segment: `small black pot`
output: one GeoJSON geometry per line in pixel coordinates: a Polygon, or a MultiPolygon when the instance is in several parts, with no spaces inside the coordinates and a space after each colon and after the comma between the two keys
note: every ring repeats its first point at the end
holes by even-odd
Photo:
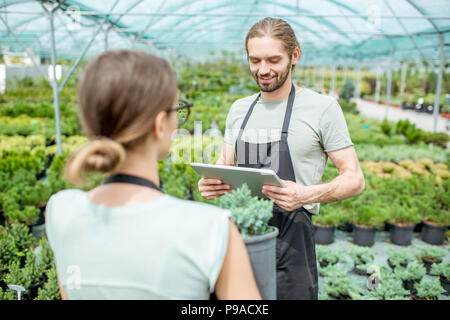
{"type": "Polygon", "coordinates": [[[414,225],[408,226],[401,226],[394,224],[390,224],[390,239],[393,244],[404,246],[410,245],[412,240],[414,225]]]}
{"type": "Polygon", "coordinates": [[[346,232],[352,232],[353,228],[352,224],[348,222],[345,222],[345,223],[337,227],[339,231],[340,230],[346,232]]]}
{"type": "Polygon", "coordinates": [[[354,266],[352,270],[354,273],[362,276],[367,276],[367,271],[362,269],[360,269],[355,266],[354,266]]]}
{"type": "Polygon", "coordinates": [[[316,244],[321,244],[325,245],[330,244],[334,242],[334,234],[335,228],[334,226],[330,226],[314,225],[314,227],[315,233],[314,231],[315,240],[316,244]]]}
{"type": "Polygon", "coordinates": [[[440,282],[442,286],[446,291],[444,294],[447,295],[449,295],[450,291],[450,280],[447,279],[441,276],[440,277],[440,282]]]}
{"type": "Polygon", "coordinates": [[[412,293],[410,294],[415,294],[417,291],[414,286],[417,283],[419,283],[419,280],[403,280],[402,282],[404,289],[408,290],[412,293]]]}
{"type": "MultiPolygon", "coordinates": [[[[391,262],[388,257],[387,261],[388,265],[392,268],[390,269],[395,269],[396,266],[393,264],[391,262]]],[[[407,262],[405,263],[401,263],[400,266],[404,268],[406,268],[408,264],[407,262]]]]}
{"type": "Polygon", "coordinates": [[[365,246],[373,246],[375,239],[376,228],[372,227],[360,227],[354,224],[353,225],[353,240],[356,245],[365,246]]]}
{"type": "Polygon", "coordinates": [[[435,261],[428,259],[424,257],[422,257],[422,261],[424,266],[425,266],[427,274],[430,275],[430,271],[433,263],[435,263],[437,264],[443,261],[435,261]]]}
{"type": "Polygon", "coordinates": [[[30,300],[34,300],[37,297],[38,293],[38,289],[43,287],[44,284],[46,280],[44,276],[45,275],[41,275],[38,282],[29,286],[28,291],[28,293],[30,300]]]}
{"type": "Polygon", "coordinates": [[[439,245],[443,243],[447,226],[442,226],[434,225],[430,224],[425,221],[423,221],[422,232],[422,240],[430,244],[439,245]]]}

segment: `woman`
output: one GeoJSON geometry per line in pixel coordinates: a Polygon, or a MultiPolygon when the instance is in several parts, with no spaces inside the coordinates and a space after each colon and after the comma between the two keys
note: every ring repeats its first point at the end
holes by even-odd
{"type": "Polygon", "coordinates": [[[219,299],[260,299],[247,252],[237,228],[229,218],[229,212],[210,205],[181,200],[164,194],[159,188],[158,160],[167,156],[179,122],[179,115],[187,115],[188,103],[178,108],[176,75],[165,60],[143,52],[121,51],[106,51],[94,59],[87,67],[79,85],[80,120],[90,143],[69,158],[65,171],[66,180],[74,184],[82,183],[85,172],[109,173],[105,183],[87,192],[76,189],[63,190],[52,196],[48,203],[46,217],[46,232],[54,254],[62,299],[208,299],[213,290],[219,299]]]}

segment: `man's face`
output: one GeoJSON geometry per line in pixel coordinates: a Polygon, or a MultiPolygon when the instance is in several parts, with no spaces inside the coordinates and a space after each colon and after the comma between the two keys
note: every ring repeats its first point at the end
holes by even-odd
{"type": "Polygon", "coordinates": [[[289,77],[292,65],[292,60],[288,55],[281,41],[271,37],[265,36],[263,37],[257,37],[249,39],[247,44],[248,54],[248,60],[251,73],[260,89],[263,92],[271,92],[280,88],[285,82],[288,77],[289,77]]]}

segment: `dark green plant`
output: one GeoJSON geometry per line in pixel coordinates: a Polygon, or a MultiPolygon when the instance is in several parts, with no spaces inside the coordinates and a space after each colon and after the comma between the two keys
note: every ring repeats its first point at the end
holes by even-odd
{"type": "MultiPolygon", "coordinates": [[[[386,216],[385,216],[387,204],[383,204],[379,201],[368,204],[364,202],[360,202],[356,203],[351,216],[351,219],[353,223],[361,226],[372,227],[379,229],[383,227],[386,219],[386,216]]],[[[373,193],[376,194],[376,192],[373,193]]]]}
{"type": "Polygon", "coordinates": [[[439,279],[429,279],[423,278],[420,282],[415,284],[414,286],[417,291],[416,295],[421,298],[424,299],[433,299],[437,298],[437,296],[447,291],[441,286],[439,279]]]}
{"type": "Polygon", "coordinates": [[[392,132],[392,127],[390,122],[386,119],[385,119],[381,122],[380,127],[382,131],[386,136],[390,137],[392,132]]]}
{"type": "Polygon", "coordinates": [[[54,264],[54,255],[52,250],[49,244],[48,243],[46,236],[44,236],[40,239],[39,244],[40,248],[39,259],[39,264],[41,271],[45,271],[51,269],[51,268],[54,264]]]}
{"type": "Polygon", "coordinates": [[[355,88],[352,80],[351,79],[347,79],[342,88],[340,93],[339,98],[343,100],[348,102],[354,95],[354,90],[355,88]]]}
{"type": "Polygon", "coordinates": [[[450,261],[446,261],[448,262],[442,262],[437,264],[435,263],[432,264],[430,272],[431,275],[439,276],[447,280],[448,281],[450,281],[450,261]]]}
{"type": "MultiPolygon", "coordinates": [[[[411,207],[405,203],[400,204],[397,197],[396,201],[390,202],[388,211],[386,213],[388,221],[393,224],[414,225],[421,222],[422,218],[418,211],[417,207],[411,205],[411,207]]],[[[405,191],[405,189],[402,190],[405,191]]]]}
{"type": "Polygon", "coordinates": [[[415,256],[421,260],[425,259],[430,260],[436,263],[440,263],[447,254],[446,250],[442,249],[441,248],[429,245],[420,245],[415,247],[415,256]]]}
{"type": "Polygon", "coordinates": [[[338,226],[348,221],[351,215],[345,211],[341,208],[337,206],[331,206],[330,204],[326,204],[321,206],[320,210],[320,214],[312,216],[312,221],[315,225],[334,226],[338,226]]]}
{"type": "Polygon", "coordinates": [[[54,266],[46,272],[47,278],[47,280],[44,284],[43,288],[39,288],[38,291],[38,296],[34,299],[37,300],[60,300],[61,296],[59,288],[57,279],[56,270],[54,266]]]}
{"type": "Polygon", "coordinates": [[[323,289],[325,293],[331,297],[339,299],[359,299],[364,292],[363,288],[352,281],[349,277],[345,276],[329,277],[328,276],[324,278],[324,282],[323,289]]]}
{"type": "Polygon", "coordinates": [[[243,184],[240,188],[233,190],[232,193],[227,193],[221,197],[215,199],[215,204],[222,208],[231,210],[231,217],[234,222],[240,231],[243,238],[265,234],[273,230],[267,225],[272,216],[273,204],[272,200],[259,199],[251,196],[251,192],[247,185],[243,184]]]}

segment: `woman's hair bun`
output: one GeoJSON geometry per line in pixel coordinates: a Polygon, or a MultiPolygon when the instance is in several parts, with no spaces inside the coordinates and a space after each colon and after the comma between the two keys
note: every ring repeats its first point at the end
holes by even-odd
{"type": "Polygon", "coordinates": [[[125,148],[119,143],[109,138],[102,137],[100,138],[94,139],[87,145],[69,157],[65,170],[65,176],[69,183],[76,185],[84,181],[84,177],[87,172],[110,173],[120,170],[125,160],[126,154],[125,148]]]}

